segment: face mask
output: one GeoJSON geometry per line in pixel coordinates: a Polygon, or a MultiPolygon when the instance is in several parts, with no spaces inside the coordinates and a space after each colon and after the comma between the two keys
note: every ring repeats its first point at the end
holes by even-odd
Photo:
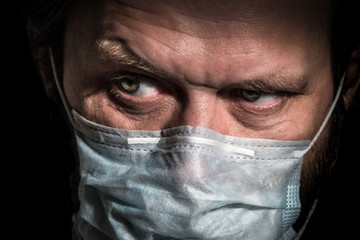
{"type": "MultiPolygon", "coordinates": [[[[80,208],[77,225],[80,234],[85,240],[114,239],[142,239],[146,240],[161,239],[274,239],[293,239],[296,235],[292,227],[300,212],[299,190],[300,186],[300,175],[303,156],[312,146],[325,126],[334,108],[341,91],[342,79],[335,100],[320,129],[312,141],[289,141],[241,138],[223,135],[207,128],[184,126],[158,131],[132,131],[116,129],[90,122],[73,111],[70,116],[74,127],[79,154],[81,179],[79,189],[80,208]]],[[[66,101],[61,92],[65,106],[66,101]]],[[[57,79],[57,86],[61,89],[57,79]]]]}

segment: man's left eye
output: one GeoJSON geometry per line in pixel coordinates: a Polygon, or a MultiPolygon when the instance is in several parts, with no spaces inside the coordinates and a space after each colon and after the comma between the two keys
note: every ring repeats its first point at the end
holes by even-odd
{"type": "Polygon", "coordinates": [[[242,89],[237,91],[239,92],[237,93],[238,97],[240,97],[244,100],[250,103],[260,105],[265,105],[272,104],[278,101],[281,97],[281,96],[275,93],[270,93],[272,94],[266,93],[262,93],[258,91],[254,90],[250,90],[242,89]]]}
{"type": "Polygon", "coordinates": [[[138,75],[132,75],[128,74],[130,75],[125,75],[118,77],[117,76],[114,80],[117,86],[117,87],[122,93],[130,95],[136,97],[141,98],[145,98],[155,96],[159,94],[160,93],[160,89],[158,85],[154,83],[154,81],[147,77],[138,75]]]}

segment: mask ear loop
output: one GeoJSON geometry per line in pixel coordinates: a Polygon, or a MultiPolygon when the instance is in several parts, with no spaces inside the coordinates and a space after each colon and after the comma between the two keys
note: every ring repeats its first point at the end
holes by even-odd
{"type": "Polygon", "coordinates": [[[334,109],[337,104],[339,98],[341,94],[344,81],[345,77],[345,73],[341,78],[338,89],[335,96],[334,100],[324,120],[318,131],[312,140],[307,148],[301,151],[294,151],[294,157],[298,157],[297,158],[304,156],[311,148],[315,143],[326,126],[327,123],[334,110],[334,109]]]}
{"type": "Polygon", "coordinates": [[[64,106],[69,119],[72,126],[74,127],[74,120],[71,113],[70,107],[69,105],[63,89],[59,81],[56,69],[56,67],[55,63],[51,46],[50,45],[49,50],[50,59],[51,63],[52,71],[56,86],[60,96],[62,102],[64,106]]]}

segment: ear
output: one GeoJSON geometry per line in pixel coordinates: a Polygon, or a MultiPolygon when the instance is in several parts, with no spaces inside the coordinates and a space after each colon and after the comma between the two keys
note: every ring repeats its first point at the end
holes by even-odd
{"type": "Polygon", "coordinates": [[[42,42],[37,40],[39,37],[39,32],[37,28],[31,22],[27,22],[27,32],[30,46],[33,57],[39,73],[42,79],[43,83],[47,96],[54,99],[55,95],[56,88],[51,67],[51,64],[49,56],[49,49],[47,43],[42,42]]]}
{"type": "Polygon", "coordinates": [[[350,60],[346,70],[346,77],[344,85],[344,91],[343,95],[346,112],[347,111],[353,106],[356,105],[356,101],[359,101],[360,99],[356,99],[356,94],[358,91],[360,84],[360,44],[353,52],[350,60]]]}

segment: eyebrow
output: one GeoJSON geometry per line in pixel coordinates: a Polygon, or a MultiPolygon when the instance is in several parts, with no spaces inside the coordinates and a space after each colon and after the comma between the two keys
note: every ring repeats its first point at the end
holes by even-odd
{"type": "MultiPolygon", "coordinates": [[[[262,74],[258,77],[234,81],[234,79],[228,84],[223,85],[233,88],[237,88],[256,91],[264,93],[285,92],[296,94],[297,93],[306,93],[309,84],[310,76],[306,74],[300,75],[278,72],[274,74],[262,74]]],[[[105,40],[97,41],[97,44],[101,60],[106,60],[106,62],[111,62],[135,69],[144,71],[145,72],[164,79],[171,79],[170,75],[164,71],[156,67],[138,55],[127,45],[126,41],[119,39],[110,40],[106,39],[105,40]]],[[[214,89],[216,87],[203,84],[199,84],[214,89]]],[[[191,83],[191,80],[187,81],[191,83]]]]}
{"type": "Polygon", "coordinates": [[[152,64],[142,58],[129,48],[125,41],[121,39],[116,39],[114,40],[105,40],[97,41],[98,51],[102,60],[107,60],[107,62],[111,61],[112,62],[133,68],[142,70],[148,73],[162,77],[166,77],[168,74],[152,65],[152,64]]]}
{"type": "Polygon", "coordinates": [[[308,91],[308,89],[310,78],[307,74],[302,75],[298,75],[282,73],[278,73],[274,74],[270,74],[263,77],[256,78],[239,81],[238,87],[242,89],[258,91],[264,93],[284,92],[296,94],[297,93],[304,93],[308,91]]]}

